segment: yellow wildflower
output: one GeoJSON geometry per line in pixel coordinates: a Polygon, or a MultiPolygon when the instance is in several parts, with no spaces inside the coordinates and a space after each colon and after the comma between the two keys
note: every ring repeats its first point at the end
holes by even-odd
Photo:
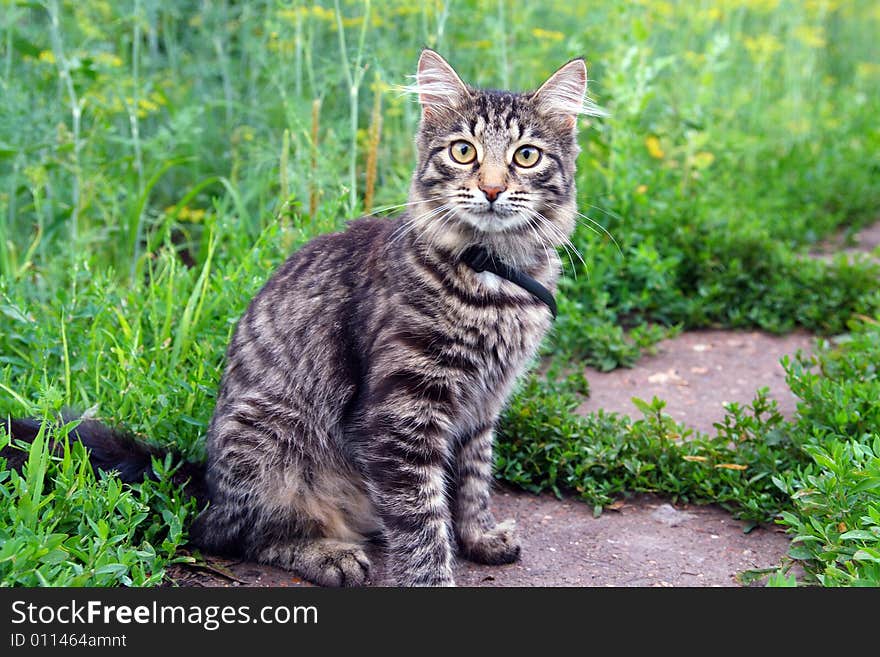
{"type": "Polygon", "coordinates": [[[671,17],[674,13],[674,9],[673,5],[669,2],[664,0],[657,2],[651,2],[650,7],[658,16],[665,17],[671,17]]]}
{"type": "Polygon", "coordinates": [[[551,41],[560,41],[564,39],[564,33],[557,31],[547,30],[539,28],[534,28],[531,32],[533,36],[540,40],[551,41]]]}
{"type": "Polygon", "coordinates": [[[697,52],[688,50],[684,52],[684,58],[689,64],[696,65],[703,65],[706,59],[706,55],[702,53],[697,52]]]}
{"type": "Polygon", "coordinates": [[[322,7],[319,5],[314,5],[311,10],[312,15],[320,19],[330,21],[335,21],[335,11],[322,7]]]}
{"type": "Polygon", "coordinates": [[[298,17],[304,14],[308,10],[304,8],[290,8],[286,9],[282,9],[277,12],[277,16],[283,19],[285,19],[293,23],[297,22],[298,17]]]}
{"type": "MultiPolygon", "coordinates": [[[[204,209],[196,208],[198,209],[192,209],[185,205],[177,210],[177,219],[181,221],[185,221],[193,223],[197,223],[204,219],[206,212],[204,209]]],[[[171,206],[170,208],[166,208],[166,212],[173,212],[176,206],[171,206]]]]}
{"type": "Polygon", "coordinates": [[[769,32],[756,37],[744,36],[743,43],[753,60],[757,62],[766,62],[776,53],[784,48],[777,37],[769,32]]]}
{"type": "Polygon", "coordinates": [[[665,153],[661,147],[659,139],[655,136],[651,135],[646,138],[644,143],[651,157],[658,159],[662,159],[665,157],[665,153]]]}
{"type": "Polygon", "coordinates": [[[873,62],[869,62],[859,62],[856,66],[856,75],[861,78],[880,77],[880,64],[873,62]]]}
{"type": "Polygon", "coordinates": [[[793,29],[793,34],[795,38],[807,47],[819,49],[823,48],[827,45],[827,41],[824,30],[821,26],[799,25],[793,29]]]}
{"type": "Polygon", "coordinates": [[[837,11],[840,7],[841,3],[837,0],[804,0],[803,6],[808,16],[823,16],[837,11]]]}
{"type": "Polygon", "coordinates": [[[101,52],[94,55],[94,60],[98,63],[109,67],[116,68],[123,66],[123,60],[118,56],[111,53],[101,52]]]}
{"type": "Polygon", "coordinates": [[[44,50],[39,53],[38,60],[42,62],[50,64],[54,64],[56,61],[54,54],[51,50],[44,50]]]}
{"type": "Polygon", "coordinates": [[[145,111],[143,112],[149,113],[157,111],[159,108],[158,104],[157,104],[148,98],[141,98],[138,102],[139,109],[145,111]]]}
{"type": "Polygon", "coordinates": [[[743,6],[755,12],[768,13],[775,11],[780,3],[780,0],[744,0],[742,3],[743,6]]]}
{"type": "Polygon", "coordinates": [[[704,169],[711,165],[714,161],[715,157],[713,153],[706,151],[699,151],[692,156],[691,161],[695,169],[704,169]]]}

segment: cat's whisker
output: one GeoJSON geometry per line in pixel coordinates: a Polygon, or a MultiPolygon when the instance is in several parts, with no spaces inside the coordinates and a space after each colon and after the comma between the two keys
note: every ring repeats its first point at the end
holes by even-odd
{"type": "Polygon", "coordinates": [[[389,239],[390,244],[394,244],[417,227],[420,222],[443,212],[451,206],[447,202],[437,207],[427,211],[402,223],[392,234],[389,239]]]}
{"type": "MultiPolygon", "coordinates": [[[[571,251],[568,245],[564,241],[560,243],[560,244],[565,252],[571,266],[572,277],[577,279],[577,269],[572,256],[571,251]]],[[[546,230],[546,226],[539,219],[537,224],[542,230],[546,230]]],[[[553,236],[552,233],[548,239],[552,240],[553,236]]]]}
{"type": "Polygon", "coordinates": [[[374,210],[364,215],[365,216],[373,216],[383,212],[385,212],[396,209],[417,205],[423,203],[439,200],[444,198],[444,195],[438,195],[438,196],[420,199],[399,204],[381,207],[374,210]]]}
{"type": "MultiPolygon", "coordinates": [[[[590,222],[589,224],[578,222],[582,225],[591,230],[598,235],[603,234],[611,240],[621,255],[624,254],[619,244],[610,231],[609,231],[600,223],[583,213],[576,210],[572,210],[576,216],[590,222]]],[[[547,205],[556,209],[567,210],[558,204],[551,202],[547,202],[547,205]]],[[[599,210],[612,217],[615,217],[615,215],[595,206],[588,204],[591,207],[599,210]]],[[[618,214],[616,218],[621,219],[618,214]]]]}
{"type": "Polygon", "coordinates": [[[436,248],[436,242],[440,235],[448,224],[457,216],[457,210],[454,206],[450,206],[446,212],[436,221],[435,220],[436,226],[431,232],[429,243],[430,246],[436,248]]]}
{"type": "MultiPolygon", "coordinates": [[[[534,218],[536,222],[529,220],[528,223],[530,227],[538,228],[553,248],[553,243],[558,241],[565,250],[568,258],[572,266],[572,274],[576,279],[577,273],[568,245],[566,245],[567,240],[564,234],[559,230],[553,231],[557,234],[547,234],[545,227],[556,228],[547,218],[539,213],[524,202],[519,201],[513,204],[515,208],[524,213],[530,218],[534,218]]],[[[578,257],[583,260],[578,252],[578,257]]],[[[569,241],[568,243],[573,248],[574,248],[569,241]]]]}
{"type": "Polygon", "coordinates": [[[527,210],[533,213],[536,218],[553,233],[566,249],[568,251],[569,246],[582,264],[586,267],[586,263],[579,251],[559,227],[554,224],[545,216],[541,213],[531,208],[527,208],[527,210]]]}
{"type": "Polygon", "coordinates": [[[607,216],[617,220],[623,222],[623,217],[617,213],[612,210],[608,210],[599,206],[587,203],[586,205],[591,208],[597,210],[601,212],[607,216]]]}
{"type": "Polygon", "coordinates": [[[411,219],[401,224],[399,228],[395,230],[388,243],[392,245],[397,243],[416,228],[417,224],[416,219],[411,219]]]}
{"type": "Polygon", "coordinates": [[[547,266],[549,270],[552,270],[552,259],[548,250],[547,244],[545,240],[538,232],[537,228],[532,222],[527,220],[527,224],[532,233],[539,244],[543,250],[547,259],[547,266]]]}
{"type": "Polygon", "coordinates": [[[577,270],[569,246],[574,250],[580,260],[584,262],[579,253],[560,231],[540,213],[533,209],[528,207],[523,207],[523,209],[533,221],[529,221],[529,225],[537,228],[551,244],[558,242],[560,246],[564,249],[572,267],[572,276],[577,279],[577,270]]]}
{"type": "Polygon", "coordinates": [[[608,237],[613,243],[622,256],[623,252],[619,244],[612,234],[603,226],[598,222],[585,214],[575,211],[575,215],[586,220],[591,224],[583,224],[598,234],[599,234],[599,231],[608,237]]]}
{"type": "Polygon", "coordinates": [[[561,230],[550,222],[542,215],[540,219],[547,230],[556,235],[557,239],[560,241],[568,256],[572,266],[573,277],[577,279],[577,268],[572,257],[572,252],[587,270],[586,262],[579,251],[569,239],[563,234],[561,230]]]}

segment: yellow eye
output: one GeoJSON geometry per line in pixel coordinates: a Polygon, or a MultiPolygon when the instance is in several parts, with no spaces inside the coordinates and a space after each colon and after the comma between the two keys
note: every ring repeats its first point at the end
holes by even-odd
{"type": "Polygon", "coordinates": [[[452,143],[450,147],[450,154],[453,160],[461,164],[468,164],[474,161],[477,155],[475,147],[470,143],[464,140],[460,140],[452,143]]]}
{"type": "Polygon", "coordinates": [[[541,151],[536,147],[529,145],[524,145],[516,150],[513,157],[514,162],[519,166],[523,168],[529,168],[535,166],[541,158],[541,151]]]}

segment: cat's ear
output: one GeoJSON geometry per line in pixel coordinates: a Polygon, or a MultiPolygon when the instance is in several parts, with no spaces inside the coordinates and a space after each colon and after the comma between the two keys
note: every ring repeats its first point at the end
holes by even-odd
{"type": "Polygon", "coordinates": [[[419,101],[423,109],[423,116],[428,117],[434,112],[447,108],[452,108],[458,105],[462,99],[470,93],[467,87],[448,62],[435,51],[425,48],[421,53],[418,64],[415,89],[419,96],[419,101]]]}
{"type": "Polygon", "coordinates": [[[593,113],[586,97],[587,85],[587,71],[585,61],[581,58],[577,58],[564,65],[544,82],[534,95],[537,105],[538,111],[545,114],[564,116],[570,123],[573,128],[578,114],[593,113]]]}

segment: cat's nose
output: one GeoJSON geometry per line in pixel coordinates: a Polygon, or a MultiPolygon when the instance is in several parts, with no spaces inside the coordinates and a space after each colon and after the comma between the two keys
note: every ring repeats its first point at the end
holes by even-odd
{"type": "Polygon", "coordinates": [[[494,202],[500,194],[506,191],[506,186],[500,185],[484,185],[480,184],[479,189],[483,192],[490,203],[494,202]]]}

